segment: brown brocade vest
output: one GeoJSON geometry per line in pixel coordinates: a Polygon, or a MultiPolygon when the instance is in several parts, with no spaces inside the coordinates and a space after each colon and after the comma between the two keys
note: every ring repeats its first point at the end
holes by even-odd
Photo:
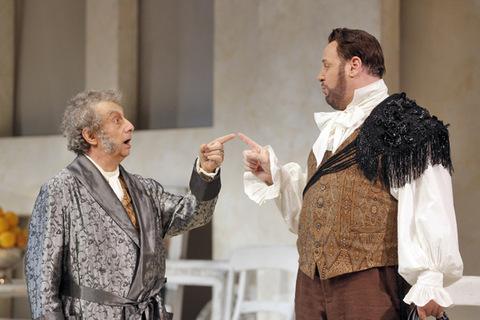
{"type": "MultiPolygon", "coordinates": [[[[388,188],[379,183],[373,183],[366,179],[355,164],[342,171],[322,176],[305,194],[300,216],[297,245],[300,258],[300,269],[307,275],[313,279],[315,274],[315,268],[318,267],[320,278],[325,279],[348,273],[359,271],[375,267],[390,266],[398,264],[397,248],[397,202],[390,193],[388,188]]],[[[314,174],[317,168],[316,159],[312,151],[308,159],[308,179],[314,174]]],[[[358,133],[358,129],[338,148],[337,152],[354,140],[358,133]]],[[[323,159],[322,163],[332,156],[331,152],[327,151],[323,159]]]]}

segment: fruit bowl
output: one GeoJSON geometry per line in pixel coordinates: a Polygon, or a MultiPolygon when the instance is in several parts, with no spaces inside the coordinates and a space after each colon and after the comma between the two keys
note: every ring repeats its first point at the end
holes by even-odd
{"type": "Polygon", "coordinates": [[[9,283],[11,282],[8,276],[10,272],[7,272],[18,264],[23,258],[25,250],[17,247],[7,248],[9,249],[0,248],[0,285],[9,283]]]}
{"type": "Polygon", "coordinates": [[[19,218],[13,211],[8,211],[4,213],[2,208],[0,206],[0,284],[8,282],[7,275],[11,272],[7,272],[18,264],[23,258],[27,241],[28,231],[19,227],[19,218]]]}
{"type": "Polygon", "coordinates": [[[0,249],[0,270],[7,270],[13,267],[19,262],[23,259],[23,254],[25,250],[17,247],[11,247],[13,248],[4,249],[0,249]]]}

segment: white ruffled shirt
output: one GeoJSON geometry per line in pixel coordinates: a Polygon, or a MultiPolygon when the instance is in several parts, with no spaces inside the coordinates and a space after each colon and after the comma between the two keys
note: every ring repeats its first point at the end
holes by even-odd
{"type": "MultiPolygon", "coordinates": [[[[463,263],[459,252],[457,230],[450,173],[442,166],[438,165],[428,167],[422,176],[410,184],[398,189],[392,188],[391,193],[398,201],[398,245],[399,273],[413,286],[404,299],[407,304],[412,302],[423,307],[428,301],[434,300],[445,308],[454,304],[445,288],[461,278],[463,270],[463,263]]],[[[249,172],[244,173],[245,193],[254,201],[261,205],[267,200],[274,199],[290,231],[297,234],[299,217],[303,199],[302,193],[307,181],[307,173],[297,163],[280,164],[271,146],[264,147],[269,151],[273,184],[269,186],[249,172]]],[[[388,90],[383,80],[376,82],[355,91],[354,98],[344,111],[315,113],[315,120],[321,132],[312,149],[319,164],[326,150],[335,151],[364,121],[375,107],[388,96],[388,90]]]]}

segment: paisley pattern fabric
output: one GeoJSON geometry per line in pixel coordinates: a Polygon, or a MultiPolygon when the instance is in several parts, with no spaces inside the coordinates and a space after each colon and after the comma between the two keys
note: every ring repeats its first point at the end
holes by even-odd
{"type": "MultiPolygon", "coordinates": [[[[90,161],[80,154],[71,164],[42,186],[34,207],[29,228],[29,237],[25,261],[25,269],[32,319],[142,319],[145,311],[138,308],[127,308],[78,299],[58,294],[61,283],[71,283],[84,287],[105,291],[130,300],[139,301],[149,298],[149,292],[165,274],[165,257],[163,240],[206,224],[211,220],[220,187],[219,175],[211,181],[205,182],[194,169],[192,174],[190,189],[185,196],[177,196],[165,192],[161,184],[153,180],[129,174],[120,166],[120,171],[129,191],[140,229],[135,229],[122,204],[106,181],[90,161]]],[[[148,317],[147,319],[170,319],[163,307],[160,317],[148,317]]],[[[154,295],[155,299],[163,306],[160,295],[154,295]]]]}
{"type": "MultiPolygon", "coordinates": [[[[299,252],[299,268],[313,280],[317,267],[321,279],[327,279],[340,275],[376,267],[390,266],[398,264],[397,249],[397,202],[391,195],[388,188],[379,183],[375,184],[366,178],[355,164],[344,170],[321,176],[305,194],[300,215],[297,245],[299,252]]],[[[314,174],[317,168],[315,156],[311,151],[308,161],[308,179],[314,174]]],[[[338,153],[358,135],[358,129],[339,147],[338,153]]],[[[324,162],[331,157],[332,153],[329,151],[325,153],[324,162]]]]}
{"type": "Polygon", "coordinates": [[[126,187],[126,185],[121,176],[119,178],[120,184],[121,184],[124,196],[122,200],[122,204],[124,207],[133,224],[136,229],[139,229],[139,227],[136,216],[130,196],[126,187]]]}

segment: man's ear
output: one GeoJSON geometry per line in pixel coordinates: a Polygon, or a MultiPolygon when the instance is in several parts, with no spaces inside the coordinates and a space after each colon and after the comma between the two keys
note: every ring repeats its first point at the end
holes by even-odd
{"type": "Polygon", "coordinates": [[[363,68],[363,64],[360,58],[356,56],[354,56],[350,61],[348,65],[349,67],[348,71],[348,75],[351,77],[355,77],[362,69],[363,68]]]}
{"type": "Polygon", "coordinates": [[[97,135],[90,131],[86,128],[85,127],[82,131],[82,135],[83,137],[86,141],[88,143],[92,146],[94,146],[98,145],[98,139],[97,135]]]}

